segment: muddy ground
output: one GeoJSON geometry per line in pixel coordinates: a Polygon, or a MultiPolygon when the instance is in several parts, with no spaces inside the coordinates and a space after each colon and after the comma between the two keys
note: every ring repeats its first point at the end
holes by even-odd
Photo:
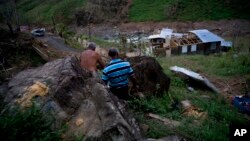
{"type": "MultiPolygon", "coordinates": [[[[218,35],[222,36],[223,37],[230,37],[234,36],[234,34],[237,36],[245,36],[250,37],[250,21],[248,20],[221,20],[219,21],[212,21],[190,22],[181,22],[177,21],[173,22],[141,22],[133,23],[135,22],[117,24],[107,23],[95,25],[91,25],[91,35],[97,36],[106,39],[108,39],[118,35],[119,33],[123,33],[134,34],[138,32],[142,32],[142,33],[150,35],[151,34],[155,31],[159,29],[166,28],[170,28],[174,30],[174,32],[186,32],[190,30],[201,29],[207,29],[218,35]]],[[[87,27],[77,27],[74,25],[72,25],[71,28],[73,31],[79,34],[88,34],[89,32],[89,28],[87,27]]]]}

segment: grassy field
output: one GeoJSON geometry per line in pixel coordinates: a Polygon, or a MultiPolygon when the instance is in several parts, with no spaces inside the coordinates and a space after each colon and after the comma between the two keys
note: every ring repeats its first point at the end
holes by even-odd
{"type": "Polygon", "coordinates": [[[129,14],[129,19],[132,21],[161,21],[165,19],[164,10],[166,6],[169,2],[169,0],[159,0],[155,1],[149,0],[133,0],[133,3],[130,9],[129,14]]]}
{"type": "Polygon", "coordinates": [[[224,19],[241,18],[248,19],[250,18],[247,13],[249,6],[247,0],[244,0],[236,2],[235,0],[230,0],[226,2],[222,0],[199,0],[201,1],[193,0],[157,0],[153,1],[149,0],[134,0],[129,12],[129,19],[132,21],[153,21],[176,20],[190,21],[205,20],[215,20],[224,19]]]}
{"type": "Polygon", "coordinates": [[[20,14],[23,15],[21,19],[22,22],[35,23],[53,24],[52,23],[52,17],[54,17],[57,21],[55,22],[61,22],[68,23],[72,22],[73,18],[74,18],[74,14],[76,10],[84,5],[85,0],[52,0],[54,1],[48,0],[22,0],[17,3],[17,8],[20,14]]]}
{"type": "MultiPolygon", "coordinates": [[[[249,5],[247,0],[235,1],[237,0],[230,0],[226,1],[222,0],[202,0],[198,1],[194,0],[139,0],[133,0],[133,3],[129,9],[128,13],[128,20],[133,22],[144,21],[162,21],[171,20],[194,21],[210,20],[231,19],[250,19],[250,17],[248,13],[249,5]]],[[[17,2],[17,8],[20,15],[20,19],[22,23],[52,24],[52,17],[55,17],[55,22],[59,23],[62,22],[68,24],[75,20],[74,18],[76,10],[84,7],[86,0],[21,0],[17,2]]]]}
{"type": "Polygon", "coordinates": [[[164,94],[163,97],[155,97],[153,96],[149,98],[141,100],[133,100],[129,102],[130,108],[135,114],[138,121],[149,126],[149,130],[145,133],[148,138],[158,138],[170,135],[177,134],[192,140],[216,141],[220,140],[225,141],[229,140],[229,125],[232,123],[249,123],[250,121],[248,116],[239,113],[230,103],[226,98],[219,94],[217,94],[204,90],[195,89],[193,92],[187,91],[187,85],[184,81],[169,70],[169,67],[176,65],[190,69],[194,71],[198,71],[209,76],[216,77],[223,79],[233,78],[240,75],[242,78],[250,76],[250,61],[249,54],[242,54],[235,58],[233,56],[234,52],[230,52],[223,55],[211,55],[207,56],[199,55],[175,56],[168,58],[158,58],[158,60],[162,66],[165,72],[171,79],[171,84],[169,92],[164,94]],[[192,105],[198,108],[202,112],[208,113],[205,118],[200,118],[193,116],[189,116],[183,115],[183,109],[172,106],[184,100],[188,100],[191,101],[192,105]],[[153,113],[171,119],[178,121],[182,124],[179,127],[171,128],[156,120],[153,120],[145,116],[149,113],[153,113]]]}
{"type": "Polygon", "coordinates": [[[246,54],[238,55],[234,57],[234,55],[229,53],[230,54],[225,54],[206,56],[201,55],[189,56],[177,56],[169,58],[168,59],[167,61],[163,59],[158,60],[162,63],[163,68],[164,67],[168,67],[170,65],[175,65],[185,67],[197,72],[199,72],[207,74],[211,76],[220,77],[229,77],[233,76],[249,74],[250,72],[250,61],[249,54],[246,54]]]}

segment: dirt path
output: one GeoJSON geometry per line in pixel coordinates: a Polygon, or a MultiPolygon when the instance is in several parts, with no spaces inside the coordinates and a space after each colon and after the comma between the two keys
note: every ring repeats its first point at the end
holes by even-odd
{"type": "Polygon", "coordinates": [[[78,50],[67,45],[65,43],[63,39],[59,37],[51,35],[46,35],[43,37],[37,37],[34,39],[38,40],[42,42],[49,47],[51,47],[58,50],[62,51],[71,52],[80,52],[80,50],[78,50]]]}

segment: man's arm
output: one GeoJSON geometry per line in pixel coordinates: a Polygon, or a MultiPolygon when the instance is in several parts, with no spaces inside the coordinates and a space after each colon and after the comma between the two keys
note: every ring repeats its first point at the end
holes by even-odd
{"type": "Polygon", "coordinates": [[[105,68],[102,73],[102,79],[105,83],[107,86],[109,78],[108,77],[106,73],[106,72],[105,68]]]}
{"type": "Polygon", "coordinates": [[[98,63],[101,67],[101,69],[104,69],[105,65],[105,64],[102,59],[100,55],[97,53],[98,58],[97,61],[98,63]]]}

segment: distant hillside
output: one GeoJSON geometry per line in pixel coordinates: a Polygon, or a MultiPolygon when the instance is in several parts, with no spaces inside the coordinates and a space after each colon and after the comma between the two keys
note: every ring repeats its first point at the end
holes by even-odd
{"type": "Polygon", "coordinates": [[[40,23],[40,22],[45,23],[52,23],[52,17],[53,17],[61,22],[72,22],[70,21],[74,19],[74,14],[76,10],[84,5],[85,0],[19,0],[17,3],[17,8],[19,12],[22,16],[21,16],[23,22],[40,23]]]}
{"type": "MultiPolygon", "coordinates": [[[[134,22],[141,21],[154,21],[177,20],[189,21],[208,20],[231,19],[250,19],[249,11],[250,7],[248,0],[126,0],[129,1],[133,1],[129,8],[123,8],[127,10],[126,12],[122,11],[122,14],[126,13],[128,16],[122,16],[123,19],[126,18],[126,21],[130,21],[134,22]]],[[[17,9],[22,16],[20,21],[30,23],[52,23],[52,16],[58,22],[69,23],[76,20],[75,17],[77,10],[82,9],[91,9],[85,7],[87,1],[95,4],[94,9],[99,8],[103,10],[103,3],[107,3],[111,6],[118,2],[124,2],[124,0],[105,0],[105,2],[101,2],[96,0],[90,1],[92,0],[17,0],[17,9]],[[98,5],[100,2],[102,5],[98,5]]],[[[113,18],[117,18],[117,16],[111,16],[103,19],[113,18]]],[[[107,8],[101,13],[107,12],[108,8],[107,8]]],[[[115,7],[111,7],[113,11],[115,7]]],[[[107,16],[111,13],[106,13],[107,16]]],[[[120,13],[116,11],[118,15],[120,13]]]]}
{"type": "Polygon", "coordinates": [[[155,21],[174,20],[182,20],[186,21],[187,20],[191,21],[204,20],[208,20],[231,19],[250,19],[249,11],[250,5],[248,0],[133,0],[133,4],[130,9],[129,14],[129,19],[132,21],[146,21],[151,20],[155,21]]]}

